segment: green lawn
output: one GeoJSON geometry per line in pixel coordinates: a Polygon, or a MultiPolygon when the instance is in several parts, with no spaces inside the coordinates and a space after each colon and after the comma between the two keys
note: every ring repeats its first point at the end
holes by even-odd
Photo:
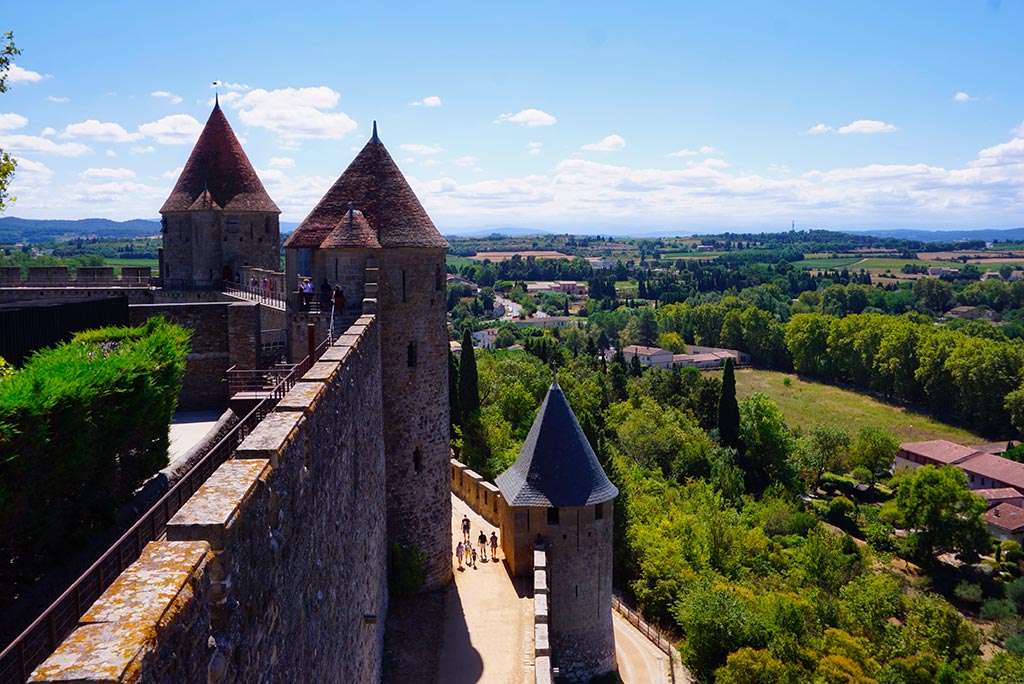
{"type": "Polygon", "coordinates": [[[446,255],[446,265],[454,267],[458,269],[465,265],[475,265],[478,263],[466,257],[451,255],[446,255]]]}
{"type": "Polygon", "coordinates": [[[776,402],[791,428],[799,427],[805,431],[816,423],[834,423],[843,425],[853,433],[863,427],[884,427],[901,441],[922,441],[936,439],[945,439],[962,444],[980,444],[986,440],[965,430],[942,423],[923,415],[883,403],[865,395],[824,384],[807,382],[792,374],[748,369],[741,369],[736,372],[737,396],[741,399],[757,392],[765,393],[776,402]],[[788,387],[783,383],[787,377],[791,383],[788,387]]]}

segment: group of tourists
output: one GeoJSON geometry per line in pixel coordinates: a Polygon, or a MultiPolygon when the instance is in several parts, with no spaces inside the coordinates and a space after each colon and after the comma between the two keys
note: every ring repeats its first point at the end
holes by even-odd
{"type": "Polygon", "coordinates": [[[463,538],[455,548],[455,556],[457,560],[459,570],[463,570],[463,566],[476,568],[478,559],[488,563],[487,547],[490,546],[490,559],[493,563],[497,561],[498,538],[496,532],[492,531],[489,540],[485,532],[481,530],[477,538],[477,547],[474,547],[471,541],[471,523],[469,517],[464,515],[461,525],[463,538]]]}

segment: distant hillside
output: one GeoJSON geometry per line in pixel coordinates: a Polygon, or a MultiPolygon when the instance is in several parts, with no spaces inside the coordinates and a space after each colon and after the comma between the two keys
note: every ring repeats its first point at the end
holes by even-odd
{"type": "Polygon", "coordinates": [[[1005,241],[1011,241],[1024,240],[1024,227],[1011,229],[940,230],[896,229],[852,230],[842,231],[852,234],[870,235],[880,237],[888,237],[926,242],[939,242],[969,240],[983,240],[989,243],[996,240],[1005,241]]]}
{"type": "Polygon", "coordinates": [[[37,220],[12,217],[0,217],[0,243],[15,243],[19,242],[40,243],[55,240],[83,237],[124,238],[152,236],[160,234],[160,224],[158,220],[150,220],[136,219],[122,222],[98,218],[75,220],[37,220]]]}
{"type": "Polygon", "coordinates": [[[521,228],[513,227],[505,227],[502,228],[468,229],[453,231],[446,231],[445,235],[449,237],[488,237],[492,235],[498,235],[508,237],[518,237],[536,235],[551,235],[551,232],[538,229],[521,228]]]}

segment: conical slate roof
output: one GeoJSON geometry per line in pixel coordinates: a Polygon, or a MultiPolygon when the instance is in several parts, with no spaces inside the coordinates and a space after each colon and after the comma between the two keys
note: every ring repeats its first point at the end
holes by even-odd
{"type": "Polygon", "coordinates": [[[161,213],[193,210],[198,207],[221,209],[228,211],[251,211],[280,213],[280,209],[270,198],[230,126],[218,103],[214,108],[203,130],[170,195],[161,209],[161,213]],[[200,198],[206,191],[210,197],[204,199],[200,198]]]}
{"type": "Polygon", "coordinates": [[[515,463],[507,470],[496,478],[495,482],[508,504],[514,506],[568,507],[591,505],[608,501],[617,496],[618,490],[608,479],[556,380],[550,387],[515,463]]]}
{"type": "Polygon", "coordinates": [[[390,155],[377,135],[375,123],[373,136],[318,204],[286,241],[285,248],[319,248],[345,215],[351,202],[360,209],[367,221],[376,233],[380,245],[385,248],[403,247],[448,249],[449,245],[437,230],[390,155]]]}
{"type": "Polygon", "coordinates": [[[333,249],[350,247],[369,248],[380,248],[376,233],[369,225],[360,211],[350,208],[336,227],[321,244],[322,249],[333,249]]]}

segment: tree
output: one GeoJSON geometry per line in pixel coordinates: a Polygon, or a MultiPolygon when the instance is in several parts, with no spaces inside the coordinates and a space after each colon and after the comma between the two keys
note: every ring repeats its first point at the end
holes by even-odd
{"type": "Polygon", "coordinates": [[[967,477],[961,469],[949,467],[922,466],[899,480],[896,490],[896,510],[904,527],[914,530],[910,537],[917,556],[923,560],[929,560],[940,553],[956,552],[970,558],[990,548],[990,537],[980,516],[986,509],[985,499],[967,490],[967,477]]]}
{"type": "Polygon", "coordinates": [[[487,445],[481,421],[481,410],[477,366],[471,331],[467,326],[463,334],[461,360],[459,366],[459,403],[461,408],[463,440],[463,452],[464,462],[472,468],[479,471],[484,470],[488,458],[487,445]]]}
{"type": "MultiPolygon", "coordinates": [[[[0,46],[0,94],[7,91],[7,77],[9,73],[11,59],[21,53],[15,46],[12,32],[8,32],[2,36],[6,44],[0,46]]],[[[13,176],[17,161],[6,152],[0,149],[0,212],[4,211],[8,197],[8,186],[13,176]]]]}
{"type": "Polygon", "coordinates": [[[715,671],[715,684],[788,684],[795,681],[794,673],[781,661],[773,656],[769,650],[756,650],[749,647],[743,647],[728,656],[726,663],[715,671]]]}
{"type": "Polygon", "coordinates": [[[740,439],[740,417],[736,394],[734,366],[733,358],[729,357],[725,361],[718,412],[719,440],[722,445],[740,450],[742,446],[740,439]]]}
{"type": "Polygon", "coordinates": [[[851,448],[851,464],[855,467],[862,467],[870,471],[870,485],[873,489],[878,478],[887,473],[894,462],[896,454],[899,450],[899,442],[888,432],[880,428],[866,427],[858,432],[851,448]]]}
{"type": "Polygon", "coordinates": [[[772,484],[777,483],[787,486],[791,484],[792,476],[789,461],[793,447],[793,438],[776,404],[765,395],[757,393],[739,403],[740,425],[740,438],[744,447],[738,464],[745,471],[746,491],[759,494],[772,484]]]}
{"type": "Polygon", "coordinates": [[[832,323],[835,319],[831,316],[814,313],[795,314],[785,328],[785,342],[792,358],[793,365],[796,371],[818,377],[825,377],[828,368],[827,340],[832,323]]]}
{"type": "Polygon", "coordinates": [[[454,439],[456,433],[454,429],[462,424],[462,415],[460,399],[459,366],[457,359],[453,353],[449,351],[448,365],[449,377],[449,394],[451,435],[454,439]]]}
{"type": "Polygon", "coordinates": [[[848,449],[851,441],[849,431],[844,427],[832,424],[814,424],[806,436],[799,441],[795,453],[795,463],[800,470],[810,475],[812,488],[816,490],[825,471],[835,467],[842,456],[848,449]]]}
{"type": "Polygon", "coordinates": [[[940,314],[946,311],[951,301],[953,290],[952,284],[937,278],[923,278],[915,281],[913,288],[914,293],[922,307],[933,313],[940,314]]]}

